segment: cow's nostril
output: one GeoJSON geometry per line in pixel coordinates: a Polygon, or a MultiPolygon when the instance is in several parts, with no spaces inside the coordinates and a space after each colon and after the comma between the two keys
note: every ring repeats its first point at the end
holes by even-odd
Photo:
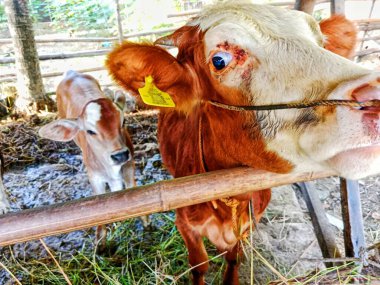
{"type": "Polygon", "coordinates": [[[367,83],[354,89],[351,96],[355,100],[362,103],[367,103],[367,106],[361,106],[363,107],[354,108],[362,111],[379,112],[380,110],[379,102],[380,98],[380,90],[379,86],[373,85],[369,83],[367,83]]]}
{"type": "Polygon", "coordinates": [[[111,155],[111,158],[114,162],[119,163],[123,163],[129,160],[130,156],[129,150],[125,150],[111,155]]]}

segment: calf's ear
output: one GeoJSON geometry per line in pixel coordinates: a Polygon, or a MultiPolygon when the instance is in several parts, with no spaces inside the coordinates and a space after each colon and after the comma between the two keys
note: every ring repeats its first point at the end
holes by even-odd
{"type": "MultiPolygon", "coordinates": [[[[152,80],[155,87],[168,94],[174,102],[175,108],[180,109],[185,108],[193,99],[191,95],[194,78],[190,77],[193,72],[189,72],[188,67],[179,63],[176,58],[160,47],[149,44],[138,44],[129,42],[125,42],[110,53],[106,61],[106,65],[111,75],[117,83],[127,90],[132,92],[134,95],[138,94],[138,89],[145,86],[147,79],[152,80]]],[[[164,109],[172,109],[170,108],[161,108],[164,109]]]]}
{"type": "Polygon", "coordinates": [[[64,142],[72,140],[78,132],[79,131],[79,127],[78,123],[76,119],[59,119],[61,120],[56,120],[40,128],[39,133],[40,136],[44,138],[50,139],[56,141],[60,141],[64,142]]]}
{"type": "Polygon", "coordinates": [[[357,40],[357,31],[356,27],[353,22],[352,22],[347,19],[342,15],[333,15],[333,16],[320,22],[320,28],[322,32],[325,37],[324,47],[328,50],[332,52],[347,58],[351,58],[354,54],[357,40]]]}
{"type": "Polygon", "coordinates": [[[121,111],[124,111],[124,109],[126,102],[126,97],[124,92],[120,90],[116,90],[114,95],[114,99],[113,99],[115,104],[119,107],[121,111]]]}

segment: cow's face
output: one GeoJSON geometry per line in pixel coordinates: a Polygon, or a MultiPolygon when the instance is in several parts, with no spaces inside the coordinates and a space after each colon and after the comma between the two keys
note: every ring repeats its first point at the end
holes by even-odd
{"type": "MultiPolygon", "coordinates": [[[[115,50],[109,57],[107,64],[114,78],[126,88],[134,91],[143,86],[144,77],[151,75],[158,87],[171,95],[178,110],[189,114],[200,104],[206,104],[210,99],[232,105],[262,105],[337,99],[364,101],[380,98],[380,73],[373,73],[323,48],[324,38],[316,22],[309,16],[301,12],[285,10],[277,7],[247,4],[231,3],[212,6],[204,11],[186,27],[174,33],[173,39],[180,50],[176,59],[157,47],[135,45],[127,43],[115,50]]],[[[360,178],[380,172],[380,107],[375,107],[362,109],[339,106],[254,112],[254,116],[246,115],[247,120],[253,120],[250,125],[260,127],[260,137],[264,142],[267,151],[271,151],[291,164],[293,171],[335,170],[340,175],[349,178],[360,178]]],[[[251,130],[253,136],[257,137],[256,128],[251,130]]]]}
{"type": "Polygon", "coordinates": [[[84,152],[84,155],[90,160],[97,159],[105,162],[109,165],[113,165],[119,167],[131,159],[131,154],[126,144],[123,126],[123,114],[122,109],[108,98],[103,98],[94,100],[85,105],[81,115],[77,118],[73,119],[62,119],[54,121],[44,126],[40,129],[39,134],[43,137],[59,141],[67,141],[75,139],[84,152]],[[78,136],[79,131],[82,135],[78,136]]]}
{"type": "Polygon", "coordinates": [[[124,164],[131,159],[130,152],[126,145],[123,127],[123,115],[122,110],[110,100],[104,98],[91,101],[86,105],[80,118],[79,124],[81,125],[81,129],[85,132],[86,139],[91,148],[110,165],[117,165],[124,164]]]}
{"type": "MultiPolygon", "coordinates": [[[[243,9],[237,9],[230,6],[215,6],[195,21],[205,31],[204,40],[204,53],[214,86],[223,96],[223,101],[228,103],[230,94],[225,87],[240,91],[251,105],[261,105],[334,99],[341,99],[363,101],[380,98],[380,73],[372,74],[349,61],[323,49],[323,37],[314,20],[308,15],[295,11],[287,11],[267,6],[250,6],[243,9]]],[[[295,171],[316,170],[330,168],[347,177],[356,178],[380,172],[380,108],[369,108],[365,110],[340,106],[333,107],[321,107],[298,110],[261,111],[256,113],[256,119],[260,126],[267,148],[289,161],[295,166],[295,171]]]]}

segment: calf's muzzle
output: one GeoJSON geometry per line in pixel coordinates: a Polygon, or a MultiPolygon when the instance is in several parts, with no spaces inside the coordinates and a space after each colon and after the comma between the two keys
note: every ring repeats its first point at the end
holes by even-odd
{"type": "Polygon", "coordinates": [[[130,160],[130,151],[127,149],[123,149],[125,150],[118,151],[111,154],[111,158],[115,163],[120,164],[124,163],[130,160]]]}

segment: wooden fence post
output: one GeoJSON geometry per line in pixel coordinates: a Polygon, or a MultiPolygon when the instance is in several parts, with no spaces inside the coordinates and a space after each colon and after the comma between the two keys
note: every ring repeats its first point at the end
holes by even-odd
{"type": "Polygon", "coordinates": [[[312,14],[313,12],[316,0],[296,0],[294,8],[296,10],[302,11],[309,14],[312,14]]]}
{"type": "Polygon", "coordinates": [[[122,43],[123,39],[123,33],[122,24],[122,20],[120,11],[120,7],[119,0],[115,0],[116,10],[117,19],[118,33],[119,43],[122,43]]]}
{"type": "Polygon", "coordinates": [[[344,15],[345,13],[345,0],[331,0],[330,9],[331,15],[337,14],[344,15]]]}

